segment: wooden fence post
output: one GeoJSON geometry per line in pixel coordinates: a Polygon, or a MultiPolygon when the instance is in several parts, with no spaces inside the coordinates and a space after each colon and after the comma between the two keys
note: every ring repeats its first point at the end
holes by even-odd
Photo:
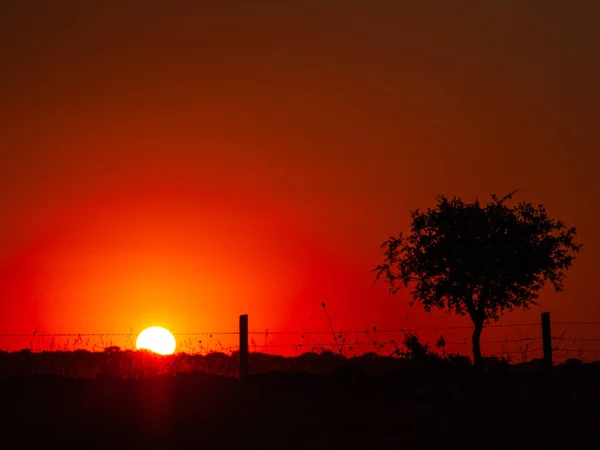
{"type": "Polygon", "coordinates": [[[239,332],[240,336],[239,349],[239,376],[241,381],[244,381],[248,375],[249,371],[248,364],[248,315],[240,315],[239,324],[239,332]]]}
{"type": "Polygon", "coordinates": [[[545,312],[541,314],[542,335],[543,345],[543,353],[544,363],[547,369],[551,369],[553,364],[552,357],[552,338],[551,331],[550,312],[545,312]]]}

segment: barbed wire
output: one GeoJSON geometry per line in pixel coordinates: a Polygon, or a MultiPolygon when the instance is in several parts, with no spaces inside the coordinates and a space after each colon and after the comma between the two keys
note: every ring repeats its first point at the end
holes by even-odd
{"type": "Polygon", "coordinates": [[[589,338],[579,337],[581,338],[573,337],[554,337],[553,335],[552,339],[554,340],[571,341],[591,341],[600,342],[600,338],[589,338]]]}
{"type": "Polygon", "coordinates": [[[568,326],[577,325],[583,325],[600,326],[600,322],[552,322],[552,325],[570,325],[568,326]]]}
{"type": "MultiPolygon", "coordinates": [[[[376,326],[365,329],[334,330],[336,335],[343,334],[360,334],[369,332],[380,333],[403,333],[415,331],[434,331],[457,330],[471,330],[473,326],[444,326],[440,327],[410,327],[391,329],[378,329],[376,326]]],[[[104,336],[125,337],[140,334],[136,332],[121,333],[26,333],[0,333],[0,337],[91,337],[104,336]]],[[[284,331],[270,331],[267,329],[264,331],[250,331],[248,335],[320,335],[318,334],[328,335],[332,334],[332,330],[328,330],[284,331]]],[[[210,332],[179,332],[171,333],[175,336],[219,335],[238,335],[240,331],[220,331],[210,332]]],[[[513,324],[490,324],[485,328],[496,328],[527,327],[540,326],[540,323],[515,323],[513,324]]],[[[583,325],[600,324],[592,322],[578,322],[570,323],[566,322],[560,323],[556,325],[565,325],[574,324],[583,325]]]]}
{"type": "MultiPolygon", "coordinates": [[[[381,340],[377,338],[381,334],[402,334],[406,336],[413,332],[428,331],[440,333],[451,330],[472,330],[472,326],[456,326],[385,328],[369,327],[364,329],[316,330],[249,331],[249,336],[264,336],[264,344],[257,344],[253,339],[249,346],[254,351],[283,348],[308,351],[324,351],[332,348],[336,354],[357,355],[364,351],[369,352],[368,348],[381,355],[396,355],[405,348],[405,343],[391,339],[381,340]],[[302,341],[293,343],[288,342],[274,343],[266,341],[272,336],[292,336],[301,337],[302,341]],[[322,342],[318,336],[334,336],[336,341],[322,342]],[[315,338],[308,339],[309,335],[315,338]]],[[[94,349],[105,346],[104,338],[128,338],[129,346],[133,348],[133,340],[139,333],[131,331],[122,333],[40,333],[36,330],[32,333],[0,333],[1,338],[26,338],[33,339],[31,345],[39,345],[38,339],[52,338],[51,349],[81,345],[84,338],[99,338],[101,342],[98,346],[92,345],[94,349]],[[67,338],[67,345],[55,344],[54,339],[67,338]],[[75,338],[75,342],[69,343],[69,338],[75,338]]],[[[220,336],[239,336],[240,331],[198,331],[196,332],[172,332],[174,336],[189,339],[181,341],[181,348],[185,348],[190,354],[212,352],[234,353],[239,350],[239,346],[231,345],[231,340],[224,339],[221,343],[220,336]],[[193,338],[209,336],[211,341],[205,342],[193,338]]],[[[542,336],[511,338],[480,341],[482,345],[503,345],[502,351],[494,353],[487,353],[487,356],[499,356],[522,355],[524,360],[530,355],[543,350],[540,346],[533,347],[529,345],[542,341],[542,336]]],[[[560,335],[551,337],[554,342],[579,344],[579,348],[562,348],[557,345],[552,349],[557,353],[559,358],[566,358],[571,355],[600,354],[600,348],[584,348],[586,342],[600,342],[599,337],[573,337],[570,333],[564,332],[560,335]]],[[[447,341],[441,345],[428,346],[445,352],[446,347],[466,347],[471,345],[471,339],[447,341]]],[[[485,328],[514,328],[541,327],[541,322],[530,323],[490,324],[485,328]]],[[[600,326],[600,322],[552,322],[552,326],[562,327],[581,326],[600,326]]],[[[89,339],[82,345],[89,347],[89,339]]],[[[107,345],[112,345],[113,341],[109,339],[107,345]]]]}
{"type": "Polygon", "coordinates": [[[539,348],[534,348],[532,349],[528,349],[512,350],[508,351],[508,350],[496,353],[490,354],[484,356],[490,356],[495,357],[504,355],[509,354],[525,354],[530,353],[539,352],[543,349],[539,348]]]}
{"type": "Polygon", "coordinates": [[[600,353],[600,349],[566,349],[556,348],[558,349],[553,349],[553,351],[569,353],[600,353]]]}

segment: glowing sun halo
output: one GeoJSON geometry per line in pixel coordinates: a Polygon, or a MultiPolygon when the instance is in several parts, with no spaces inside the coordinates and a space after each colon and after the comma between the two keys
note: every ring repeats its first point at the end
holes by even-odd
{"type": "Polygon", "coordinates": [[[165,355],[171,354],[175,351],[176,343],[174,336],[167,330],[161,327],[154,326],[143,330],[139,335],[136,342],[136,349],[146,349],[158,354],[165,355]]]}

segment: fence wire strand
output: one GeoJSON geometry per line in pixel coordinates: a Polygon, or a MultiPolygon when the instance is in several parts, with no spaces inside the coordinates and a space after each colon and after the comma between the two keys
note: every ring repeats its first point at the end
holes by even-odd
{"type": "MultiPolygon", "coordinates": [[[[263,349],[292,348],[297,350],[334,349],[340,353],[357,348],[370,347],[379,352],[385,352],[385,347],[396,353],[402,345],[392,339],[380,340],[376,338],[381,334],[403,334],[407,336],[412,333],[429,331],[439,333],[454,330],[472,330],[472,326],[464,326],[418,327],[390,328],[381,329],[370,327],[365,329],[321,330],[296,331],[292,330],[270,331],[249,331],[249,335],[255,337],[264,336],[265,342],[258,345],[253,339],[249,346],[252,350],[263,349]],[[299,336],[303,341],[295,343],[284,342],[278,343],[270,343],[266,340],[274,336],[299,336]],[[334,342],[320,342],[319,336],[334,336],[334,342]],[[311,340],[309,336],[316,337],[311,340]]],[[[221,342],[219,338],[223,336],[239,336],[239,331],[198,331],[196,332],[173,332],[174,337],[189,338],[181,343],[190,347],[200,344],[200,351],[212,351],[235,352],[240,348],[236,345],[224,345],[232,342],[221,342]],[[206,336],[210,339],[208,343],[195,339],[206,336]]],[[[138,334],[137,332],[117,333],[40,333],[36,331],[32,333],[0,333],[0,337],[9,338],[52,339],[51,348],[55,348],[54,339],[67,338],[68,343],[70,338],[75,338],[74,345],[81,345],[84,338],[88,340],[85,345],[89,345],[89,338],[99,338],[102,346],[106,344],[104,338],[128,338],[131,342],[138,334]]],[[[488,356],[540,354],[543,347],[531,347],[530,344],[542,341],[542,336],[532,337],[524,337],[487,340],[481,341],[481,345],[504,345],[502,352],[488,353],[488,356]],[[512,343],[514,348],[509,348],[512,343]]],[[[568,343],[581,346],[577,348],[566,348],[557,345],[552,350],[562,355],[575,354],[600,354],[600,348],[585,348],[585,342],[600,342],[599,337],[574,337],[565,333],[552,337],[552,342],[568,343]]],[[[542,327],[540,322],[528,323],[490,324],[485,329],[542,327]]],[[[577,327],[600,326],[600,322],[552,322],[552,327],[577,327]]],[[[436,348],[450,346],[467,347],[471,345],[470,338],[462,341],[456,340],[445,342],[441,347],[437,343],[436,348]]],[[[108,345],[113,345],[109,339],[108,345]]]]}

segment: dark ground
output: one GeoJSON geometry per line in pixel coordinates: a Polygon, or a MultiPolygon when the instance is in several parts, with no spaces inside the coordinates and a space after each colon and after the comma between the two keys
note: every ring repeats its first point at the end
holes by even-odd
{"type": "Polygon", "coordinates": [[[228,449],[240,448],[273,449],[396,449],[591,448],[597,447],[600,392],[600,364],[570,364],[557,367],[549,374],[535,368],[505,366],[477,376],[467,367],[434,368],[416,364],[401,371],[373,374],[354,369],[339,369],[328,375],[291,372],[272,372],[252,375],[243,387],[236,378],[200,373],[166,374],[139,380],[100,375],[94,380],[47,375],[2,376],[0,383],[1,449],[29,448],[134,449],[183,448],[228,449]]]}

